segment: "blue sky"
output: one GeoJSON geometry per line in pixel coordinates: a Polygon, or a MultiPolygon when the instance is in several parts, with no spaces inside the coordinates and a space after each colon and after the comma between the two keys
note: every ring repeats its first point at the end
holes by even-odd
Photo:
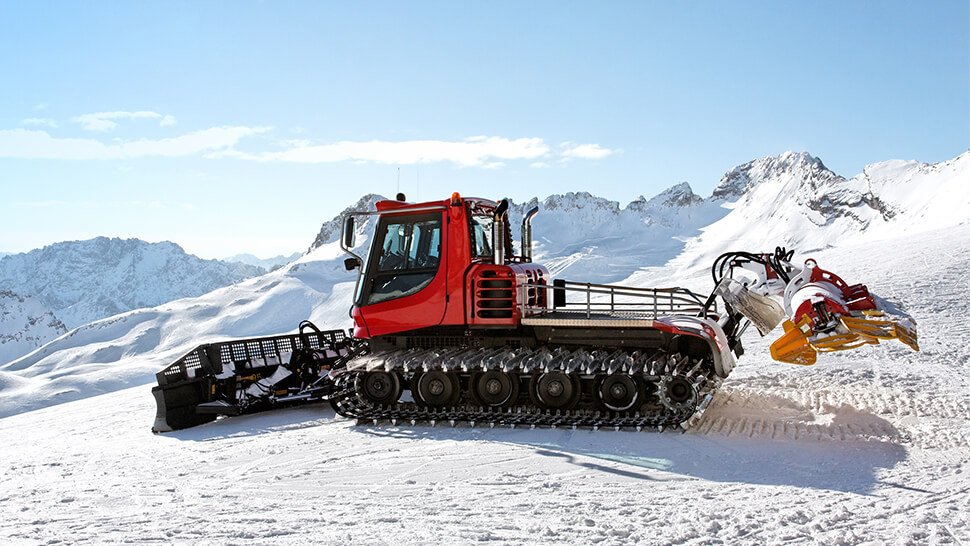
{"type": "Polygon", "coordinates": [[[57,241],[105,235],[174,241],[203,257],[222,257],[245,251],[265,256],[305,249],[320,225],[368,191],[392,195],[399,185],[413,199],[439,199],[456,190],[468,195],[521,198],[585,190],[625,203],[686,180],[702,195],[709,195],[723,173],[739,163],[789,150],[809,151],[845,177],[858,173],[866,163],[898,158],[934,162],[951,158],[970,148],[970,9],[967,2],[558,2],[0,2],[0,251],[24,251],[57,241]]]}

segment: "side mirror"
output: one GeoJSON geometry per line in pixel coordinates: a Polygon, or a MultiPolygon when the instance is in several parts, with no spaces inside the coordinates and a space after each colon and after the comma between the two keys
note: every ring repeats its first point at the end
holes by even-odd
{"type": "Polygon", "coordinates": [[[359,259],[355,257],[347,258],[344,261],[345,268],[347,271],[351,271],[360,267],[361,267],[361,263],[359,259]]]}
{"type": "Polygon", "coordinates": [[[343,244],[347,249],[353,248],[355,241],[355,219],[351,214],[345,218],[343,229],[343,244]]]}

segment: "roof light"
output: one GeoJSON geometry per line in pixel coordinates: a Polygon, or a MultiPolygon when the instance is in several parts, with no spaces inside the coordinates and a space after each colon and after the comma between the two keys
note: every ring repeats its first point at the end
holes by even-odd
{"type": "Polygon", "coordinates": [[[459,206],[461,203],[461,197],[459,193],[460,192],[453,192],[452,196],[451,197],[451,205],[454,206],[459,206]]]}

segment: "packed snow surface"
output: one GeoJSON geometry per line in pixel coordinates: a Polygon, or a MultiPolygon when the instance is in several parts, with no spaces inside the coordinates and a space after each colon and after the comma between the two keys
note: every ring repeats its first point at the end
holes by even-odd
{"type": "Polygon", "coordinates": [[[966,544],[970,537],[970,359],[966,272],[970,261],[970,226],[819,253],[818,261],[852,280],[864,280],[881,295],[903,303],[920,322],[922,352],[916,353],[896,342],[822,357],[816,366],[805,368],[770,363],[766,341],[752,334],[740,363],[700,422],[686,434],[556,430],[358,426],[321,405],[227,419],[176,433],[151,435],[154,403],[145,385],[0,419],[0,466],[6,469],[0,481],[0,534],[17,543],[113,543],[127,541],[173,543],[465,543],[487,541],[515,544],[645,544],[836,543],[966,544]]]}

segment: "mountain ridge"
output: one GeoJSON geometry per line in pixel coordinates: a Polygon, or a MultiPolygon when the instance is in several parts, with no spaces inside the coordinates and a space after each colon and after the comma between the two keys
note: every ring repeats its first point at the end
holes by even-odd
{"type": "Polygon", "coordinates": [[[232,263],[240,263],[264,269],[265,271],[269,271],[292,262],[299,258],[303,254],[300,252],[296,252],[289,255],[279,255],[268,258],[261,258],[249,253],[244,253],[220,259],[220,261],[232,263]]]}
{"type": "Polygon", "coordinates": [[[264,273],[264,269],[242,264],[232,264],[216,260],[206,260],[187,253],[177,244],[169,241],[150,243],[135,238],[97,237],[89,240],[59,242],[28,252],[0,257],[0,288],[35,297],[54,312],[69,328],[122,312],[141,307],[149,307],[180,298],[200,295],[216,288],[264,273]]]}

